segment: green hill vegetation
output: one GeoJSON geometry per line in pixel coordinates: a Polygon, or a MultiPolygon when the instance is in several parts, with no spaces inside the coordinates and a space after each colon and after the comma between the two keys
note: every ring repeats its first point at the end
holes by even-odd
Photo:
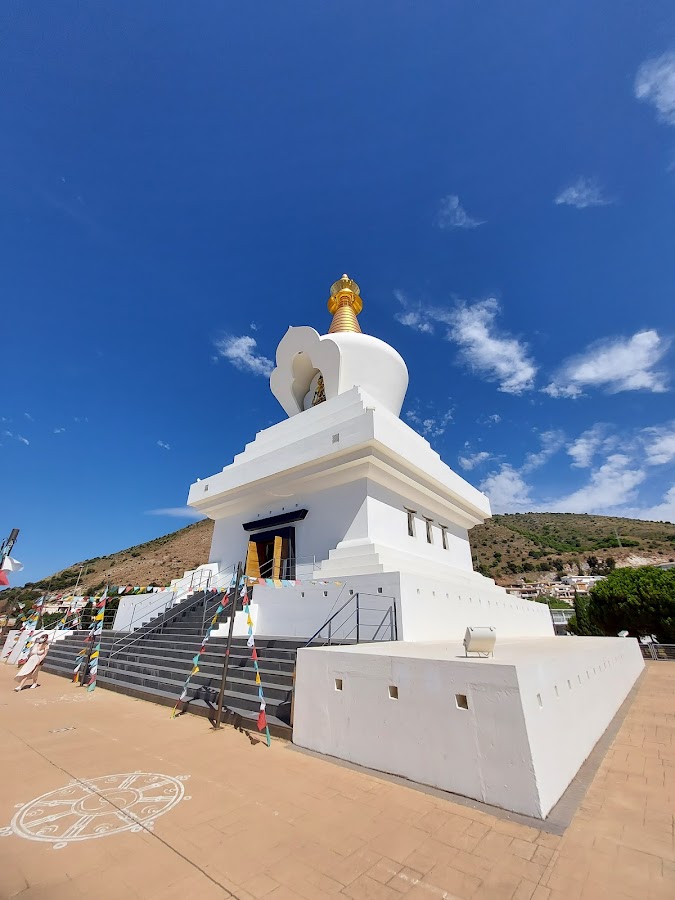
{"type": "Polygon", "coordinates": [[[554,513],[518,513],[497,515],[483,525],[475,527],[470,534],[475,569],[502,582],[519,575],[531,580],[544,573],[577,574],[603,574],[615,567],[657,564],[675,560],[675,525],[668,522],[657,522],[584,514],[554,513]]]}

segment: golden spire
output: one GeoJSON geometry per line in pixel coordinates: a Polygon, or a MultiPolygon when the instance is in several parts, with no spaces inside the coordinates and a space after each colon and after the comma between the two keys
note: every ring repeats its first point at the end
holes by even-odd
{"type": "Polygon", "coordinates": [[[332,285],[328,302],[328,310],[334,316],[328,333],[347,332],[362,333],[357,318],[363,307],[363,302],[360,296],[360,289],[357,283],[350,279],[345,273],[341,278],[332,285]]]}

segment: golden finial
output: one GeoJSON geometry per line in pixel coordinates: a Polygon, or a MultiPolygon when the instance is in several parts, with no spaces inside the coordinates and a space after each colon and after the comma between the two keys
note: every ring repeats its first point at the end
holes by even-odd
{"type": "Polygon", "coordinates": [[[360,296],[360,289],[357,283],[344,274],[341,278],[332,285],[330,291],[330,297],[328,301],[328,311],[334,316],[328,333],[347,332],[362,333],[357,318],[363,307],[363,302],[360,296]]]}

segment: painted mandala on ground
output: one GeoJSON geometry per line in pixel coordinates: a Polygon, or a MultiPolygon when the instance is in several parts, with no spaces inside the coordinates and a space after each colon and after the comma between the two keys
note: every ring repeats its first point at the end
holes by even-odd
{"type": "Polygon", "coordinates": [[[155,819],[173,809],[184,797],[184,782],[189,776],[174,777],[160,774],[136,772],[104,776],[85,781],[74,781],[63,787],[45,794],[26,804],[18,804],[18,809],[9,826],[0,830],[2,836],[14,835],[31,840],[53,843],[55,849],[59,849],[74,841],[82,841],[127,832],[135,832],[152,829],[155,819]]]}

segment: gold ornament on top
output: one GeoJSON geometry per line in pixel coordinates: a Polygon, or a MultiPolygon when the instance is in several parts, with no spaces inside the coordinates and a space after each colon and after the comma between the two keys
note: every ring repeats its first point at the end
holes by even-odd
{"type": "Polygon", "coordinates": [[[362,333],[356,316],[362,311],[363,305],[359,285],[345,274],[332,285],[330,291],[330,297],[328,301],[328,311],[334,316],[328,333],[349,332],[362,333]]]}

